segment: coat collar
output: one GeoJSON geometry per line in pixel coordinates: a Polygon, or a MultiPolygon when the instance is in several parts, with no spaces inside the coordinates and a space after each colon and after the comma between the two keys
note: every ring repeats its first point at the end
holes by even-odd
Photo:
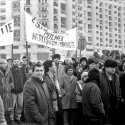
{"type": "Polygon", "coordinates": [[[8,74],[10,70],[9,66],[8,66],[5,72],[5,76],[1,69],[0,70],[0,74],[4,77],[6,77],[8,74]]]}

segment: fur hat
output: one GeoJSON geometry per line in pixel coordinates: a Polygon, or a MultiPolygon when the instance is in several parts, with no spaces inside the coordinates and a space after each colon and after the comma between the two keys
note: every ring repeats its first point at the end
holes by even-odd
{"type": "Polygon", "coordinates": [[[52,57],[53,61],[56,57],[57,58],[60,60],[61,57],[60,54],[54,54],[52,57]]]}
{"type": "Polygon", "coordinates": [[[93,59],[88,59],[87,65],[89,66],[90,64],[95,63],[96,65],[96,61],[93,59]]]}
{"type": "Polygon", "coordinates": [[[110,67],[114,68],[117,67],[117,62],[114,60],[106,60],[104,64],[104,67],[108,67],[106,68],[110,67]]]}
{"type": "Polygon", "coordinates": [[[86,61],[87,64],[87,58],[86,57],[82,57],[81,59],[80,57],[80,64],[83,60],[86,61]]]}

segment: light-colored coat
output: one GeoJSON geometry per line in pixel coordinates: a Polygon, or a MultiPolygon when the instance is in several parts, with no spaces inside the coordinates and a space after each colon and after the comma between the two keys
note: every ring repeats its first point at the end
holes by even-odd
{"type": "Polygon", "coordinates": [[[58,80],[60,87],[61,85],[62,76],[63,78],[65,74],[65,69],[63,65],[61,64],[60,63],[58,67],[55,75],[58,80]]]}
{"type": "Polygon", "coordinates": [[[61,85],[62,96],[63,94],[62,99],[62,105],[63,109],[73,109],[77,108],[76,97],[75,89],[76,87],[77,77],[73,76],[72,81],[67,74],[62,78],[61,85]]]}
{"type": "Polygon", "coordinates": [[[0,70],[0,94],[3,101],[5,111],[13,110],[12,109],[12,100],[11,89],[14,88],[14,84],[13,80],[12,73],[9,67],[8,68],[5,73],[5,76],[3,73],[1,69],[0,70]]]}

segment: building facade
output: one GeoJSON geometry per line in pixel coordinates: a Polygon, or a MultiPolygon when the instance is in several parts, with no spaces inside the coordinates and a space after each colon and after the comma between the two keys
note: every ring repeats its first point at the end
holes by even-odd
{"type": "MultiPolygon", "coordinates": [[[[41,24],[54,32],[60,33],[64,33],[64,32],[73,28],[77,27],[77,42],[80,36],[85,36],[87,43],[86,49],[81,54],[85,56],[92,55],[94,51],[101,53],[102,49],[114,50],[118,50],[121,52],[125,52],[125,22],[125,0],[0,0],[0,24],[1,26],[14,17],[14,25],[15,29],[14,34],[14,39],[13,52],[15,57],[21,60],[22,56],[26,55],[26,46],[25,23],[25,11],[27,11],[32,17],[36,17],[41,24]]],[[[41,45],[36,45],[28,42],[28,53],[29,57],[32,61],[43,60],[48,58],[54,52],[53,49],[45,47],[41,45]]],[[[12,45],[8,46],[0,46],[0,58],[11,58],[12,45]]],[[[68,51],[69,56],[76,52],[68,51]]]]}
{"type": "Polygon", "coordinates": [[[84,13],[85,11],[84,18],[84,35],[86,36],[87,42],[87,51],[93,52],[94,51],[101,53],[101,52],[103,49],[112,50],[119,50],[119,51],[124,53],[125,51],[125,22],[125,1],[123,0],[84,0],[84,13]]]}

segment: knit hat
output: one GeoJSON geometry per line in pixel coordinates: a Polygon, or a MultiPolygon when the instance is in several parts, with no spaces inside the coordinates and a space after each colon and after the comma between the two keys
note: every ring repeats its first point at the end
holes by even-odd
{"type": "Polygon", "coordinates": [[[96,65],[96,63],[94,59],[88,59],[87,65],[89,66],[90,64],[95,63],[96,65]]]}
{"type": "Polygon", "coordinates": [[[106,60],[104,64],[104,67],[108,67],[106,68],[110,67],[114,68],[117,67],[117,62],[114,60],[106,60]]]}
{"type": "Polygon", "coordinates": [[[54,54],[52,57],[53,61],[56,57],[57,58],[60,60],[61,57],[60,54],[54,54]]]}
{"type": "Polygon", "coordinates": [[[87,58],[86,57],[82,57],[81,59],[80,57],[80,64],[83,60],[86,61],[87,64],[87,58]]]}

